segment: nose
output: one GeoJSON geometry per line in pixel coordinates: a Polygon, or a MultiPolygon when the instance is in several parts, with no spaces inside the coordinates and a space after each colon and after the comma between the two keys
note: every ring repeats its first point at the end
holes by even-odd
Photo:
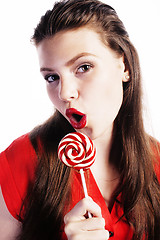
{"type": "Polygon", "coordinates": [[[75,80],[70,77],[66,78],[61,79],[60,83],[59,92],[59,98],[64,101],[67,102],[74,100],[72,99],[77,99],[79,95],[75,80]]]}

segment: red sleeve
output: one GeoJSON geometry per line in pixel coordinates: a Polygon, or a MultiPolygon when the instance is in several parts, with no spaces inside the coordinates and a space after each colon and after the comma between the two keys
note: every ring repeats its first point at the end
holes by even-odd
{"type": "Polygon", "coordinates": [[[0,154],[0,182],[4,199],[8,209],[11,214],[15,219],[19,213],[21,206],[22,202],[24,199],[26,195],[27,191],[28,183],[34,181],[34,174],[37,161],[36,155],[34,150],[29,139],[29,138],[28,134],[26,134],[14,141],[5,151],[0,154]]]}

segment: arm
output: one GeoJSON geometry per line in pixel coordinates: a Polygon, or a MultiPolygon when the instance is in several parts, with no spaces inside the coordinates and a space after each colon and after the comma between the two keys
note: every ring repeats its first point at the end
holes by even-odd
{"type": "Polygon", "coordinates": [[[6,205],[2,194],[1,187],[0,188],[0,239],[3,240],[12,240],[16,239],[16,238],[20,232],[21,227],[21,223],[13,217],[12,216],[9,212],[6,205]]]}
{"type": "Polygon", "coordinates": [[[102,219],[101,211],[100,207],[90,198],[84,198],[68,213],[66,214],[64,218],[65,226],[65,232],[67,236],[68,240],[81,239],[86,240],[96,240],[98,239],[105,240],[109,239],[109,233],[105,228],[105,222],[103,218],[102,219]],[[87,213],[88,212],[92,213],[93,217],[91,218],[87,218],[85,217],[87,213]]]}

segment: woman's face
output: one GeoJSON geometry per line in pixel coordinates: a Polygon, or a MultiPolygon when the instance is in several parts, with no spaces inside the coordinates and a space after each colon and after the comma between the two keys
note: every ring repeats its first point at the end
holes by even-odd
{"type": "Polygon", "coordinates": [[[94,139],[103,134],[112,131],[114,121],[122,104],[123,92],[122,83],[125,79],[126,74],[123,59],[123,57],[119,57],[108,47],[101,41],[98,33],[86,27],[82,27],[82,28],[60,32],[53,37],[43,40],[37,47],[40,65],[40,70],[46,81],[48,94],[55,107],[71,124],[75,129],[88,135],[93,139],[94,139]]]}

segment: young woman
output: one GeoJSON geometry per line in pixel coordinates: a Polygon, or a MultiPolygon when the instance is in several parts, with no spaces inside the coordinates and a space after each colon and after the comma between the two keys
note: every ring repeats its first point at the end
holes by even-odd
{"type": "Polygon", "coordinates": [[[51,11],[47,11],[36,28],[32,39],[37,49],[41,73],[46,81],[48,94],[56,110],[54,115],[48,121],[31,132],[14,141],[0,156],[1,205],[0,224],[0,234],[3,239],[39,240],[44,239],[67,239],[71,240],[82,239],[106,239],[110,238],[114,240],[147,239],[155,240],[160,239],[160,188],[158,180],[160,176],[159,165],[160,158],[156,141],[145,133],[142,116],[142,93],[140,67],[137,54],[121,21],[112,7],[96,0],[70,0],[57,2],[51,11]],[[85,173],[88,190],[90,198],[84,198],[79,173],[63,165],[57,156],[57,150],[60,140],[68,133],[76,131],[88,135],[93,141],[97,149],[97,155],[95,163],[85,173]],[[92,218],[87,217],[88,211],[92,214],[92,218]]]}

